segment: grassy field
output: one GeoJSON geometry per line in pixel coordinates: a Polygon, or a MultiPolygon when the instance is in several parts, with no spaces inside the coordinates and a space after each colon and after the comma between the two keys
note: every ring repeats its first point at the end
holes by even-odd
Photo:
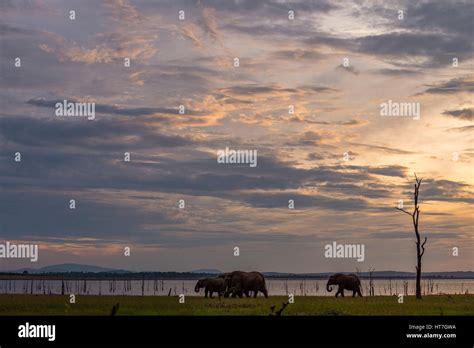
{"type": "MultiPolygon", "coordinates": [[[[248,298],[238,299],[206,299],[202,297],[187,297],[184,304],[178,302],[178,297],[107,296],[77,296],[75,304],[69,304],[69,296],[53,295],[0,295],[0,315],[109,315],[114,304],[121,303],[117,315],[269,315],[271,306],[276,305],[277,311],[287,298],[283,296],[277,296],[267,299],[260,297],[256,299],[248,298]]],[[[412,296],[405,297],[403,304],[398,303],[398,299],[393,296],[385,296],[356,298],[348,297],[344,298],[324,297],[295,297],[295,302],[291,304],[284,310],[283,315],[320,315],[324,316],[343,315],[474,315],[474,295],[441,295],[439,296],[426,296],[421,300],[417,300],[412,296]]]]}

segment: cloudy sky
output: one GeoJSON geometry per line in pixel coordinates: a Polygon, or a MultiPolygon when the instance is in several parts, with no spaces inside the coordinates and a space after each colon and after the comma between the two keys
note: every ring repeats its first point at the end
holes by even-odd
{"type": "MultiPolygon", "coordinates": [[[[394,209],[400,199],[411,210],[414,173],[423,178],[421,190],[421,232],[429,238],[423,266],[426,271],[474,270],[473,191],[473,4],[468,1],[277,1],[273,0],[207,1],[11,1],[0,3],[0,150],[0,242],[39,243],[39,260],[34,266],[71,262],[139,270],[186,270],[206,268],[301,272],[368,270],[415,270],[415,243],[410,217],[394,209]],[[55,116],[55,102],[62,100],[96,103],[96,120],[55,116]],[[325,259],[323,246],[333,242],[365,245],[365,261],[325,259]],[[227,148],[258,151],[258,167],[217,163],[217,151],[227,148]],[[381,117],[380,105],[389,101],[400,103],[420,103],[421,117],[381,117]],[[69,199],[76,199],[76,210],[69,209],[69,199]],[[14,162],[14,153],[21,152],[21,162],[14,162]],[[124,162],[124,152],[130,152],[131,162],[124,162]],[[124,256],[124,247],[131,247],[131,256],[124,256]],[[452,247],[459,247],[459,256],[452,256],[452,247]],[[177,206],[180,199],[186,201],[184,210],[177,206]],[[288,209],[288,200],[294,200],[295,209],[288,209]],[[130,68],[123,65],[125,57],[131,60],[130,68]],[[21,58],[21,67],[15,67],[15,58],[21,58]],[[234,247],[240,247],[240,256],[234,256],[234,247]],[[178,113],[180,104],[185,106],[185,114],[178,113]],[[70,10],[74,10],[77,18],[70,20],[70,10]],[[289,20],[289,10],[294,11],[294,20],[289,20]],[[178,20],[182,9],[186,19],[178,20]]],[[[30,266],[30,261],[0,260],[0,270],[30,266]]]]}

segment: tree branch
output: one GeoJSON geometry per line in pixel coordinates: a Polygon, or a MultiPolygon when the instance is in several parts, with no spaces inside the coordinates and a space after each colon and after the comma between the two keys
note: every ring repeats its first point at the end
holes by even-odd
{"type": "Polygon", "coordinates": [[[405,213],[411,216],[413,216],[412,213],[408,212],[403,209],[396,207],[396,209],[405,213]]]}
{"type": "Polygon", "coordinates": [[[427,241],[427,238],[426,235],[424,241],[421,246],[422,250],[421,254],[420,255],[421,258],[424,254],[425,250],[424,245],[425,245],[427,241]]]}

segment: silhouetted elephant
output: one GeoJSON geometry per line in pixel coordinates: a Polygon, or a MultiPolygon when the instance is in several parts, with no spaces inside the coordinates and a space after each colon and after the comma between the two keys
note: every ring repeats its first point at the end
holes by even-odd
{"type": "MultiPolygon", "coordinates": [[[[228,286],[226,282],[226,290],[224,294],[224,297],[227,298],[229,297],[229,294],[233,293],[235,289],[235,286],[230,288],[228,286]]],[[[218,278],[221,278],[225,280],[227,276],[231,274],[231,272],[227,273],[225,273],[218,275],[218,278]]],[[[240,297],[241,298],[242,298],[244,293],[241,288],[240,290],[236,291],[236,295],[240,297]]],[[[250,297],[250,292],[248,291],[245,292],[246,297],[250,297]]]]}
{"type": "Polygon", "coordinates": [[[268,296],[264,276],[258,272],[250,272],[234,271],[234,272],[223,274],[226,285],[226,291],[224,296],[227,297],[232,293],[232,297],[240,296],[238,297],[242,298],[244,293],[248,298],[250,291],[253,291],[253,297],[256,298],[259,291],[263,293],[266,299],[268,296]]]}
{"type": "Polygon", "coordinates": [[[358,276],[354,274],[344,275],[346,274],[336,273],[338,274],[331,275],[327,283],[327,291],[330,292],[332,291],[332,287],[330,288],[331,285],[338,285],[338,290],[335,295],[337,298],[340,293],[343,298],[344,296],[344,289],[351,290],[353,291],[353,298],[357,294],[362,297],[360,280],[358,276]]]}
{"type": "Polygon", "coordinates": [[[198,281],[195,287],[195,292],[199,292],[201,288],[205,288],[205,295],[206,299],[208,297],[208,293],[210,294],[210,298],[213,298],[213,292],[217,292],[219,297],[221,297],[225,292],[226,288],[226,284],[224,280],[224,279],[218,277],[216,278],[207,278],[198,280],[198,281]]]}

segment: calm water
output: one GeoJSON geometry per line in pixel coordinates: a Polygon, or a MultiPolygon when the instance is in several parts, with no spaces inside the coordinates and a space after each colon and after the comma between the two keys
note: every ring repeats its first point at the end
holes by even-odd
{"type": "MultiPolygon", "coordinates": [[[[64,282],[64,294],[109,295],[134,295],[161,296],[185,294],[187,296],[203,296],[203,288],[199,294],[194,292],[195,280],[147,280],[143,282],[139,280],[117,280],[113,281],[107,280],[69,280],[64,282]]],[[[334,296],[336,288],[330,293],[326,291],[326,280],[293,280],[267,279],[266,282],[269,295],[281,295],[294,294],[298,296],[334,296]]],[[[0,294],[31,294],[61,294],[63,284],[61,280],[0,280],[0,294]]],[[[422,294],[474,294],[474,279],[434,280],[422,280],[422,294]]],[[[391,280],[383,279],[381,280],[373,280],[374,295],[386,295],[403,294],[413,295],[415,291],[415,280],[391,280]]],[[[364,295],[369,295],[369,280],[362,280],[362,291],[364,295]]],[[[345,291],[346,295],[351,295],[352,292],[345,291]]]]}

